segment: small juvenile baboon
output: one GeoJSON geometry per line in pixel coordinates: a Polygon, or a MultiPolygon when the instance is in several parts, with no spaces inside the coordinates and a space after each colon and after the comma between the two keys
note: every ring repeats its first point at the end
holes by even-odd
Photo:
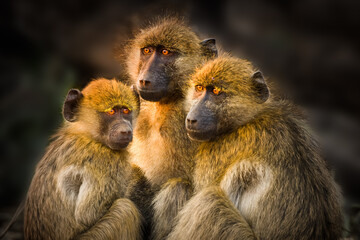
{"type": "Polygon", "coordinates": [[[192,175],[195,144],[190,141],[183,126],[186,114],[183,108],[185,83],[188,77],[201,62],[217,55],[214,38],[200,41],[193,31],[180,20],[175,18],[166,18],[140,31],[130,43],[127,53],[127,61],[128,71],[142,99],[141,104],[141,110],[134,133],[135,138],[131,148],[133,162],[141,168],[151,183],[154,189],[160,190],[155,197],[153,202],[154,210],[154,216],[153,239],[161,239],[169,233],[172,221],[179,209],[192,193],[192,175]]]}
{"type": "Polygon", "coordinates": [[[25,206],[25,239],[31,239],[127,239],[141,239],[142,217],[136,205],[127,198],[128,186],[131,181],[132,169],[129,160],[127,146],[132,140],[132,125],[139,110],[139,99],[130,88],[115,80],[98,79],[93,81],[81,92],[76,89],[70,90],[66,98],[63,109],[63,115],[66,121],[63,126],[54,137],[44,156],[37,166],[36,171],[29,189],[25,206]]]}
{"type": "Polygon", "coordinates": [[[167,239],[317,239],[340,239],[342,226],[342,217],[340,207],[340,195],[336,185],[324,161],[320,156],[317,144],[312,136],[300,111],[288,102],[270,97],[270,91],[261,73],[255,70],[249,62],[228,56],[223,56],[207,63],[195,73],[191,79],[192,87],[188,95],[188,100],[191,107],[185,122],[188,135],[191,139],[202,142],[197,151],[194,181],[194,195],[178,214],[175,228],[167,239]]]}

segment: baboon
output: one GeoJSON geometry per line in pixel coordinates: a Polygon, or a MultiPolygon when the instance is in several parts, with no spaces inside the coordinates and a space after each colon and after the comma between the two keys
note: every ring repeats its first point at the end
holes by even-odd
{"type": "Polygon", "coordinates": [[[183,106],[185,92],[184,91],[187,78],[201,62],[207,59],[216,57],[217,51],[214,38],[200,41],[196,34],[181,20],[174,18],[165,18],[154,24],[140,31],[130,43],[127,52],[127,61],[128,71],[142,99],[141,104],[141,110],[134,133],[134,141],[131,148],[133,162],[141,168],[151,183],[154,189],[159,190],[153,200],[154,216],[153,239],[162,239],[169,233],[172,221],[179,209],[192,193],[192,175],[195,144],[188,139],[183,125],[186,115],[183,106]]]}
{"type": "Polygon", "coordinates": [[[91,82],[81,92],[75,88],[69,91],[63,106],[63,115],[66,121],[60,129],[54,136],[44,156],[38,164],[30,187],[27,196],[25,207],[25,222],[24,227],[26,239],[141,239],[141,231],[143,218],[135,204],[127,198],[128,184],[132,181],[131,176],[140,174],[136,173],[132,174],[132,167],[129,161],[127,146],[132,140],[132,125],[139,110],[139,99],[130,88],[115,80],[99,79],[91,82]]]}
{"type": "Polygon", "coordinates": [[[152,221],[153,214],[152,201],[154,196],[154,192],[149,181],[145,176],[143,171],[139,167],[132,163],[132,173],[131,180],[128,186],[128,190],[126,195],[129,199],[135,203],[144,219],[142,227],[143,239],[149,239],[151,233],[152,221]]]}
{"type": "Polygon", "coordinates": [[[339,239],[342,227],[342,216],[340,208],[340,193],[324,161],[320,156],[317,144],[312,136],[301,111],[290,103],[277,97],[272,96],[261,72],[255,70],[250,62],[228,56],[222,56],[201,66],[191,79],[191,88],[187,98],[190,109],[185,122],[187,133],[191,139],[200,142],[195,159],[196,163],[194,174],[195,193],[178,214],[176,225],[167,239],[339,239]]]}

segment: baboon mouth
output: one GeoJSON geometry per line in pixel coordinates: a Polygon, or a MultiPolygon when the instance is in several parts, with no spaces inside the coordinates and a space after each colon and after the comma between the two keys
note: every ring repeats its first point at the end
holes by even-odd
{"type": "Polygon", "coordinates": [[[129,144],[131,142],[126,142],[128,143],[123,143],[119,144],[121,143],[114,145],[114,144],[110,146],[109,147],[113,150],[120,150],[126,148],[129,144]]]}
{"type": "Polygon", "coordinates": [[[126,138],[128,139],[121,139],[115,142],[112,142],[108,144],[111,149],[114,150],[120,150],[126,148],[132,140],[132,139],[128,138],[130,139],[126,138]]]}
{"type": "Polygon", "coordinates": [[[213,135],[213,131],[206,131],[190,129],[185,129],[187,130],[187,134],[190,139],[196,141],[204,142],[209,141],[211,140],[213,135]]]}
{"type": "Polygon", "coordinates": [[[141,97],[145,100],[149,101],[156,102],[160,101],[166,94],[167,93],[165,89],[157,91],[151,90],[143,90],[139,89],[139,93],[141,97]]]}

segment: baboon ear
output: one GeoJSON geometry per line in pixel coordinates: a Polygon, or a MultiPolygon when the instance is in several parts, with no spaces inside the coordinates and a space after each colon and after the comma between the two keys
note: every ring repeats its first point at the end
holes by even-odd
{"type": "Polygon", "coordinates": [[[255,90],[256,91],[259,98],[260,98],[261,102],[265,102],[269,97],[270,93],[266,83],[262,74],[260,71],[256,71],[252,76],[252,78],[255,90]]]}
{"type": "Polygon", "coordinates": [[[140,97],[138,91],[138,90],[135,84],[134,83],[131,87],[132,90],[134,95],[135,95],[137,101],[138,107],[139,109],[140,107],[140,97]]]}
{"type": "Polygon", "coordinates": [[[207,56],[211,58],[216,58],[218,55],[218,51],[216,45],[216,40],[214,39],[206,39],[201,42],[200,41],[201,48],[202,46],[203,55],[207,56]]]}
{"type": "Polygon", "coordinates": [[[80,101],[83,97],[83,94],[77,89],[70,89],[68,93],[63,106],[63,115],[66,120],[70,122],[74,122],[76,119],[75,115],[76,115],[80,101]]]}

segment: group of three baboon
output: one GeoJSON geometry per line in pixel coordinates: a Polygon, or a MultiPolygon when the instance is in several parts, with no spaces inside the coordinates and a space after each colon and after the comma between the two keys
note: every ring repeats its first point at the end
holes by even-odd
{"type": "Polygon", "coordinates": [[[82,91],[71,89],[66,98],[63,109],[65,123],[53,138],[45,155],[38,165],[28,193],[25,208],[25,239],[35,239],[225,239],[337,239],[341,236],[342,222],[339,191],[324,161],[300,111],[292,105],[271,95],[263,76],[248,61],[236,58],[224,53],[218,54],[214,39],[202,40],[181,20],[174,18],[165,18],[138,32],[127,48],[127,70],[134,84],[131,88],[115,80],[98,79],[93,81],[82,91]]]}

